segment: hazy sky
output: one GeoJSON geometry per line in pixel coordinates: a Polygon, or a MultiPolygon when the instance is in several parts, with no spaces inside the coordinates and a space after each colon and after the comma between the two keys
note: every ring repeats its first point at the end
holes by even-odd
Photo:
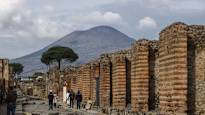
{"type": "Polygon", "coordinates": [[[167,25],[176,21],[180,21],[184,22],[188,24],[205,24],[205,0],[0,0],[0,57],[5,58],[16,58],[35,51],[42,48],[52,42],[75,30],[83,30],[99,25],[109,25],[136,39],[141,38],[157,39],[159,31],[167,25]]]}

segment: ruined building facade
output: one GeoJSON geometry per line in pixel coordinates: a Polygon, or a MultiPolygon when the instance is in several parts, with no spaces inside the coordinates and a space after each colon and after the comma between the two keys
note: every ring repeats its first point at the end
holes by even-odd
{"type": "Polygon", "coordinates": [[[156,111],[163,115],[187,114],[194,115],[205,115],[205,26],[197,25],[187,25],[183,23],[174,23],[161,31],[159,40],[153,41],[142,39],[137,41],[128,49],[108,54],[101,55],[100,58],[67,72],[67,75],[69,79],[69,87],[75,91],[79,90],[82,92],[84,102],[90,98],[95,102],[94,104],[102,108],[111,108],[116,110],[123,111],[130,106],[133,113],[142,112],[140,113],[145,113],[149,111],[156,111]]]}

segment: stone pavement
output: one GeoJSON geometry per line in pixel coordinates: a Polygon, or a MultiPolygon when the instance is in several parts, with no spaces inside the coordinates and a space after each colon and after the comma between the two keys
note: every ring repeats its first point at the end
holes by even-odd
{"type": "Polygon", "coordinates": [[[1,106],[0,104],[0,115],[6,115],[7,113],[7,108],[6,104],[2,104],[1,106]]]}
{"type": "Polygon", "coordinates": [[[33,98],[30,98],[26,97],[28,98],[22,97],[24,98],[18,99],[17,106],[16,114],[17,113],[19,115],[33,115],[31,114],[36,115],[105,115],[98,112],[91,110],[87,111],[82,109],[80,110],[75,109],[71,109],[59,103],[59,107],[57,108],[52,109],[54,110],[48,110],[48,105],[47,101],[36,98],[37,99],[33,98]]]}

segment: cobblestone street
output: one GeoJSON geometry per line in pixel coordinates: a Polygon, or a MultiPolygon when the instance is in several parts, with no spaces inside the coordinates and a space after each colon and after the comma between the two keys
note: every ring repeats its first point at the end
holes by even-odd
{"type": "MultiPolygon", "coordinates": [[[[47,101],[39,99],[40,98],[26,97],[20,97],[17,102],[16,115],[23,115],[21,114],[26,115],[100,115],[102,114],[94,111],[92,111],[78,110],[74,109],[66,108],[68,107],[61,105],[63,104],[58,103],[57,106],[59,107],[52,109],[54,110],[48,110],[48,105],[47,101]]],[[[5,114],[0,114],[3,115],[5,114]]]]}

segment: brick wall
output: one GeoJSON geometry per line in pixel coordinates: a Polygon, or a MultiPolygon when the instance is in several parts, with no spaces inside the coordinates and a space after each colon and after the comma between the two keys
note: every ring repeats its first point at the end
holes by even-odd
{"type": "Polygon", "coordinates": [[[182,23],[176,23],[166,28],[160,33],[159,48],[159,105],[160,113],[165,115],[170,114],[170,115],[177,114],[182,114],[186,113],[187,109],[187,70],[187,46],[186,25],[182,23]]]}
{"type": "Polygon", "coordinates": [[[164,115],[183,114],[205,114],[205,92],[205,47],[205,26],[193,25],[189,26],[183,23],[174,23],[167,27],[160,32],[160,37],[158,41],[139,40],[129,49],[124,50],[107,54],[85,65],[91,66],[86,69],[83,64],[72,73],[74,78],[71,79],[71,86],[82,91],[86,98],[90,96],[92,100],[96,102],[96,90],[97,86],[96,81],[99,77],[99,103],[101,107],[105,107],[111,104],[114,109],[124,110],[129,102],[130,95],[128,95],[130,88],[129,84],[130,82],[129,77],[131,73],[131,107],[133,112],[147,112],[151,110],[154,110],[164,115]],[[131,69],[127,62],[131,63],[131,69]],[[76,78],[76,83],[73,82],[76,78]]]}
{"type": "Polygon", "coordinates": [[[91,85],[90,80],[91,82],[90,75],[90,66],[89,65],[85,65],[84,67],[83,65],[82,72],[82,84],[80,84],[84,87],[82,89],[83,101],[87,101],[90,97],[91,96],[90,93],[90,89],[91,85]]]}
{"type": "Polygon", "coordinates": [[[110,59],[108,57],[104,57],[101,59],[100,72],[100,106],[102,107],[106,107],[110,106],[110,78],[111,80],[110,71],[110,59]]]}
{"type": "Polygon", "coordinates": [[[113,64],[113,68],[112,72],[113,70],[112,81],[112,88],[113,104],[113,108],[120,110],[121,110],[125,109],[126,105],[126,66],[125,57],[121,55],[116,55],[115,57],[114,55],[113,64]]]}
{"type": "Polygon", "coordinates": [[[132,68],[132,72],[133,72],[131,80],[132,98],[131,103],[132,101],[132,111],[136,112],[136,111],[140,112],[144,112],[148,111],[148,107],[149,89],[149,58],[148,60],[149,54],[149,44],[148,40],[141,40],[137,42],[135,43],[137,44],[133,45],[133,53],[132,68]]]}
{"type": "Polygon", "coordinates": [[[189,70],[188,75],[189,73],[188,80],[189,78],[188,87],[188,111],[190,115],[192,114],[201,115],[205,115],[205,74],[205,57],[204,59],[205,53],[205,26],[203,25],[190,25],[192,26],[188,26],[187,33],[188,39],[189,37],[188,46],[188,66],[189,70]]]}

